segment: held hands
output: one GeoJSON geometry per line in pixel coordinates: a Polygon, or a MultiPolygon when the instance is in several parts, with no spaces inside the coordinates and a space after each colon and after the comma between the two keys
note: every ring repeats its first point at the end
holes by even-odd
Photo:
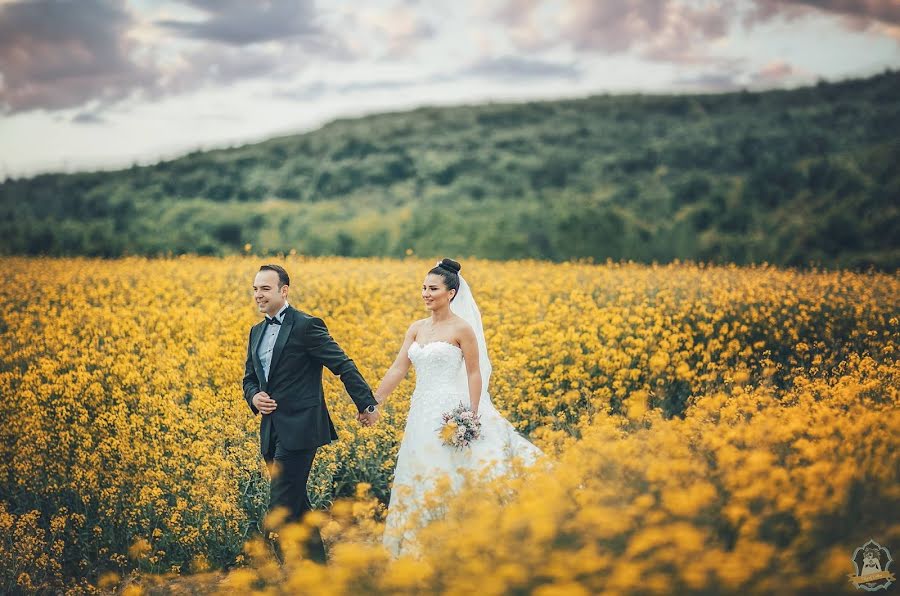
{"type": "Polygon", "coordinates": [[[370,426],[376,422],[380,415],[380,411],[379,407],[384,402],[384,398],[375,393],[373,396],[376,402],[375,411],[370,413],[365,411],[359,413],[357,417],[358,421],[364,426],[370,426]]]}
{"type": "Polygon", "coordinates": [[[255,394],[252,399],[253,405],[264,415],[270,414],[275,411],[277,404],[267,393],[262,391],[255,394]]]}
{"type": "Polygon", "coordinates": [[[371,413],[364,411],[359,413],[357,417],[358,421],[364,426],[370,426],[374,424],[378,419],[380,415],[380,411],[377,407],[375,411],[371,413]]]}

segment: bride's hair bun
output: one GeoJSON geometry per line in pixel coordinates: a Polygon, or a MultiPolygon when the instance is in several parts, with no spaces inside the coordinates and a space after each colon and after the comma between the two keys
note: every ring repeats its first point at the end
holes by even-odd
{"type": "Polygon", "coordinates": [[[438,265],[438,266],[457,274],[461,271],[461,265],[457,262],[447,258],[443,258],[438,265]]]}

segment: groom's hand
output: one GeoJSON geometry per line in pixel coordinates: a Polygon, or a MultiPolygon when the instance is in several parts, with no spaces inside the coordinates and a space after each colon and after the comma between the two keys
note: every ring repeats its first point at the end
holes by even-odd
{"type": "Polygon", "coordinates": [[[380,415],[380,411],[376,408],[374,412],[370,413],[364,412],[359,413],[357,417],[359,422],[364,426],[370,426],[375,423],[378,419],[380,415]]]}
{"type": "Polygon", "coordinates": [[[275,411],[277,404],[266,392],[261,391],[255,394],[252,399],[253,405],[259,410],[261,414],[270,414],[275,411]]]}

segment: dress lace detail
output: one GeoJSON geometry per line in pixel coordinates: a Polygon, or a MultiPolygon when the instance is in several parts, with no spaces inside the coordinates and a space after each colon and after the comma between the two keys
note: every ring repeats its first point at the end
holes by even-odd
{"type": "Polygon", "coordinates": [[[470,405],[462,350],[453,344],[441,340],[422,345],[413,341],[407,353],[416,370],[416,386],[412,396],[406,425],[397,458],[394,481],[391,493],[383,543],[394,556],[415,552],[415,532],[429,521],[429,509],[425,501],[426,494],[437,487],[439,482],[448,482],[450,491],[458,489],[463,481],[463,470],[477,470],[483,474],[496,475],[507,470],[511,457],[518,457],[530,464],[542,452],[523,437],[489,404],[478,405],[482,423],[482,438],[474,442],[470,448],[459,451],[443,445],[438,435],[443,413],[462,403],[470,405]]]}

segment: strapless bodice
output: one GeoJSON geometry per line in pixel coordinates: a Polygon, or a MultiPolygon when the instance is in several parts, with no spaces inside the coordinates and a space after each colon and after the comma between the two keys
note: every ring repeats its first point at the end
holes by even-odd
{"type": "Polygon", "coordinates": [[[438,390],[458,389],[459,377],[459,372],[463,362],[462,350],[455,345],[444,341],[435,341],[422,345],[414,341],[408,351],[408,355],[416,370],[416,385],[415,392],[420,393],[438,390]]]}

